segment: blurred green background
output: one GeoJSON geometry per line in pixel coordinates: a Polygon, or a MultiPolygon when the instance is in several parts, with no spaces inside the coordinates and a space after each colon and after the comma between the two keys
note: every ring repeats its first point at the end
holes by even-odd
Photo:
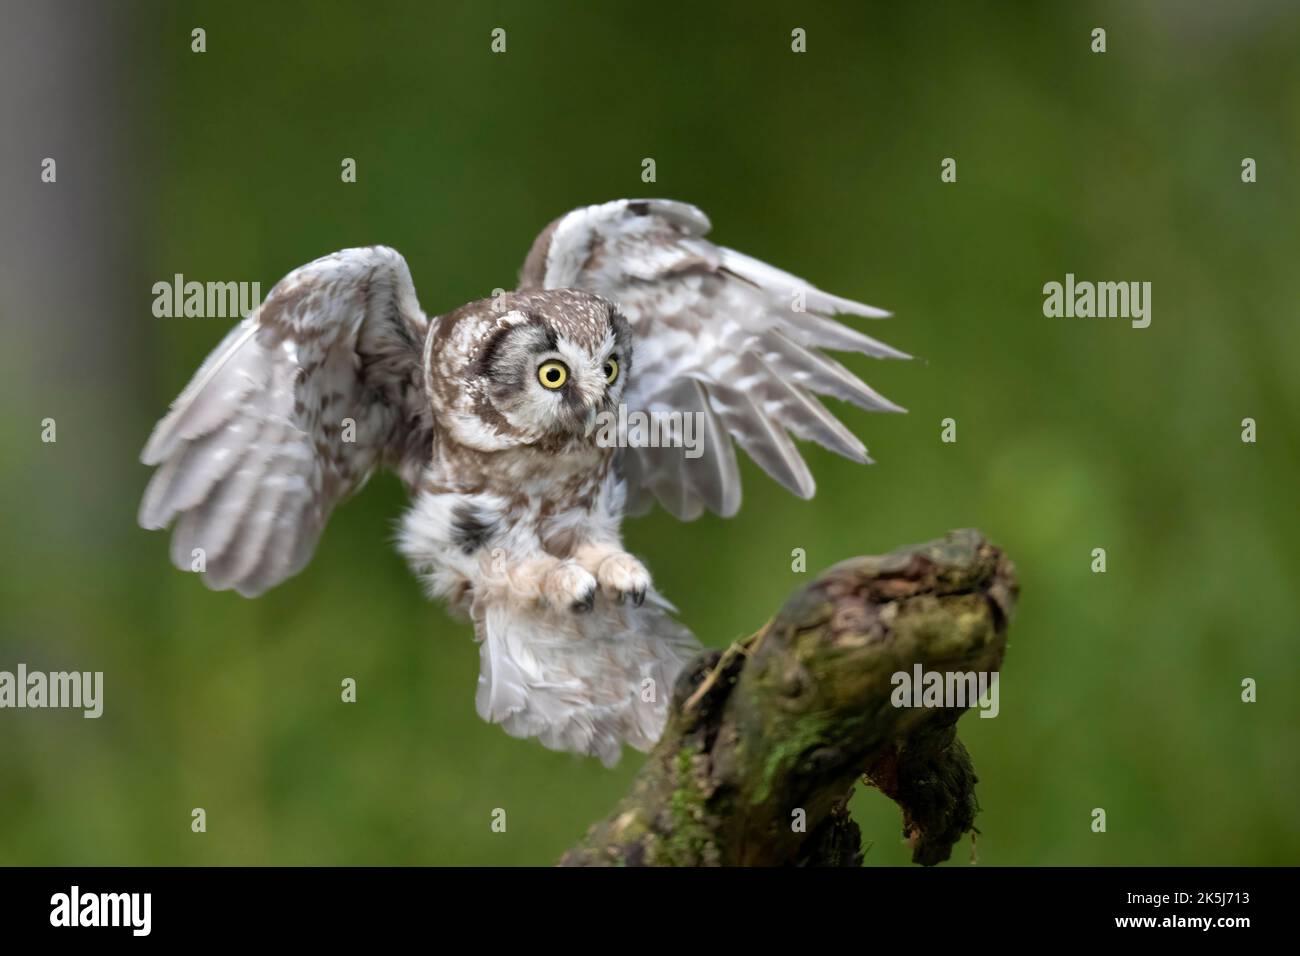
{"type": "MultiPolygon", "coordinates": [[[[168,566],[165,537],[137,529],[134,514],[149,473],[136,459],[150,429],[230,322],[152,317],[152,283],[172,278],[273,282],[295,266],[337,248],[382,242],[402,250],[431,315],[511,285],[532,238],[548,220],[577,205],[649,193],[698,203],[714,219],[716,239],[894,314],[868,331],[918,357],[911,363],[845,362],[911,414],[876,417],[836,405],[879,463],[866,469],[809,447],[819,495],[801,503],[746,463],[745,505],[737,518],[680,525],[661,512],[629,523],[626,538],[702,640],[717,647],[752,630],[809,576],[791,573],[791,549],[807,549],[810,570],[968,525],[981,528],[1017,561],[1024,589],[1003,673],[999,719],[961,722],[981,779],[981,864],[1280,864],[1300,861],[1296,523],[1300,254],[1300,10],[1283,2],[1042,4],[90,3],[5,3],[0,366],[4,571],[0,578],[0,668],[104,670],[105,715],[0,710],[0,864],[548,864],[616,802],[643,758],[630,751],[616,770],[510,738],[474,715],[477,650],[469,629],[429,602],[390,545],[404,494],[387,475],[337,512],[309,569],[256,602],[212,591],[168,566]],[[1153,324],[1044,318],[1041,286],[1070,272],[1082,279],[1152,282],[1153,324]],[[340,680],[357,678],[359,703],[340,703],[340,680]],[[44,156],[58,158],[58,183],[39,183],[44,156]],[[488,52],[492,28],[507,29],[507,54],[488,52]],[[357,159],[358,183],[340,183],[341,158],[357,159]],[[192,807],[207,809],[208,833],[190,833],[192,807]],[[1258,420],[1259,443],[1241,443],[1242,418],[1258,420]],[[1108,549],[1108,573],[1089,572],[1094,547],[1108,549]],[[1240,702],[1242,678],[1259,681],[1259,702],[1240,702]],[[1242,157],[1258,161],[1258,184],[1241,183],[1242,157]],[[957,419],[958,443],[940,443],[942,418],[957,419]],[[958,182],[940,183],[942,158],[957,158],[958,182]],[[1108,833],[1090,832],[1092,808],[1107,810],[1108,833]],[[807,30],[807,54],[790,52],[792,28],[807,30]],[[207,53],[191,53],[191,28],[207,30],[207,53]],[[57,420],[57,444],[39,441],[43,418],[57,420]],[[641,183],[642,158],[656,159],[658,182],[641,183]],[[1107,29],[1108,53],[1089,50],[1096,26],[1107,29]],[[493,809],[507,810],[507,833],[491,832],[493,809]]],[[[852,804],[874,866],[906,863],[897,810],[885,797],[860,789],[852,804]]]]}

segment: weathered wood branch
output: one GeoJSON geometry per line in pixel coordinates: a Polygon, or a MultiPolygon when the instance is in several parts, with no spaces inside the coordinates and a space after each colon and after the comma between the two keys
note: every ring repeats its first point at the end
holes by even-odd
{"type": "Polygon", "coordinates": [[[834,566],[789,599],[775,618],[754,635],[726,650],[702,653],[678,681],[666,730],[618,806],[561,859],[561,865],[860,865],[863,857],[859,832],[845,808],[855,782],[863,780],[899,803],[915,862],[930,865],[947,859],[955,842],[974,828],[976,776],[967,752],[956,736],[956,722],[967,707],[899,707],[891,700],[898,672],[995,673],[1000,667],[1018,589],[1012,564],[976,531],[965,530],[877,557],[859,557],[834,566]],[[802,809],[806,826],[793,825],[802,809]]]}

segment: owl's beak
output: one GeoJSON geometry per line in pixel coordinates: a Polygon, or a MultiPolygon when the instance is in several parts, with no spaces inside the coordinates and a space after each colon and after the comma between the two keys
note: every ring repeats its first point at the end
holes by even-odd
{"type": "Polygon", "coordinates": [[[584,437],[590,437],[595,428],[598,412],[594,406],[588,406],[586,413],[584,429],[584,437]]]}

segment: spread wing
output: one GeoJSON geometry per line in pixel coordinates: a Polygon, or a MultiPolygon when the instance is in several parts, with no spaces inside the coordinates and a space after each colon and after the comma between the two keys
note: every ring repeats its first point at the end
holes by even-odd
{"type": "Polygon", "coordinates": [[[865,446],[814,397],[825,394],[872,411],[902,411],[820,350],[830,349],[886,358],[909,357],[832,319],[841,313],[879,319],[889,313],[820,291],[802,279],[704,238],[711,224],[694,205],[664,200],[622,200],[575,210],[552,223],[536,240],[521,272],[521,288],[581,288],[615,301],[632,325],[637,338],[626,404],[648,412],[693,413],[702,426],[702,452],[692,458],[682,446],[690,434],[680,433],[677,447],[633,448],[623,457],[634,511],[648,506],[651,494],[679,518],[691,520],[707,508],[728,517],[740,507],[741,491],[733,439],[770,475],[801,498],[812,497],[816,484],[791,438],[814,441],[854,461],[869,462],[865,446]]]}
{"type": "Polygon", "coordinates": [[[373,247],[343,250],[296,269],[278,283],[258,309],[224,338],[154,429],[141,460],[157,468],[142,500],[138,520],[146,529],[162,529],[175,521],[171,551],[172,563],[184,570],[198,570],[195,549],[201,549],[207,585],[253,597],[297,573],[311,557],[328,516],[337,503],[362,485],[378,464],[393,467],[410,486],[432,453],[431,408],[423,387],[422,354],[429,323],[418,303],[406,263],[394,249],[373,247]]]}

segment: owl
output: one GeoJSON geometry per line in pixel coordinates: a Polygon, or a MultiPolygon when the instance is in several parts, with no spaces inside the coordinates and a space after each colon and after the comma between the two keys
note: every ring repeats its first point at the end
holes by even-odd
{"type": "Polygon", "coordinates": [[[621,519],[659,505],[681,520],[737,513],[741,490],[735,443],[777,481],[802,498],[812,497],[815,483],[792,439],[814,441],[857,462],[869,462],[865,446],[814,396],[825,395],[874,411],[902,412],[822,351],[838,349],[886,359],[908,356],[832,319],[838,313],[878,319],[889,313],[821,291],[793,275],[707,240],[710,222],[695,206],[667,200],[623,200],[573,210],[545,227],[525,257],[516,291],[477,301],[431,319],[422,311],[404,257],[389,247],[348,248],[291,271],[212,352],[151,434],[141,460],[156,468],[139,508],[143,528],[172,529],[171,561],[182,570],[200,569],[207,586],[254,597],[303,570],[333,510],[381,467],[396,472],[411,497],[396,544],[430,593],[470,620],[481,649],[476,711],[513,735],[615,764],[624,745],[647,751],[662,732],[674,679],[700,646],[655,588],[645,564],[622,547],[621,519]],[[632,413],[668,424],[633,442],[631,429],[599,428],[632,413]],[[684,441],[687,423],[697,426],[694,444],[684,441]]]}

